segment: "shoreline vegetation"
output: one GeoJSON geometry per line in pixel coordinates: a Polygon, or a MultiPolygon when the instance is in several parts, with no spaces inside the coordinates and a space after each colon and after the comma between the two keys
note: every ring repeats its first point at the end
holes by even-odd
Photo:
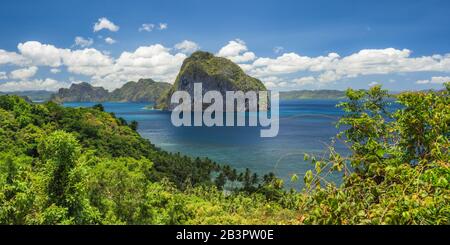
{"type": "Polygon", "coordinates": [[[285,189],[283,181],[270,172],[261,177],[248,170],[239,172],[226,165],[220,165],[208,159],[193,158],[161,150],[136,132],[138,125],[106,112],[101,104],[88,108],[65,108],[53,102],[34,104],[18,96],[0,95],[0,224],[450,224],[450,84],[440,91],[405,92],[394,97],[402,107],[393,112],[386,109],[393,97],[378,85],[368,90],[347,90],[345,94],[347,99],[339,104],[346,114],[337,122],[341,131],[323,157],[304,155],[311,163],[311,169],[302,176],[292,175],[291,182],[303,181],[306,187],[300,191],[285,189]],[[343,183],[337,186],[325,181],[325,176],[334,171],[343,173],[343,183]],[[352,154],[346,157],[335,152],[333,144],[347,144],[352,154]]]}

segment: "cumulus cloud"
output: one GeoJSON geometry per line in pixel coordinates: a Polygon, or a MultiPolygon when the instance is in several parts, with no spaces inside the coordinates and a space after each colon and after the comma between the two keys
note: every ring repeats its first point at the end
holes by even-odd
{"type": "Polygon", "coordinates": [[[192,53],[196,51],[200,48],[198,44],[194,42],[187,40],[185,40],[181,42],[176,44],[174,47],[175,47],[175,49],[179,50],[184,53],[192,53]]]}
{"type": "Polygon", "coordinates": [[[6,72],[0,72],[0,80],[7,79],[8,78],[6,74],[6,72]]]}
{"type": "Polygon", "coordinates": [[[86,39],[80,36],[76,36],[74,42],[74,46],[78,46],[83,48],[91,46],[94,42],[92,38],[90,38],[86,39]]]}
{"type": "Polygon", "coordinates": [[[60,88],[69,86],[69,84],[61,82],[58,81],[53,79],[48,78],[46,79],[24,80],[16,82],[12,81],[0,84],[0,90],[3,91],[14,91],[35,90],[41,90],[54,91],[60,88]]]}
{"type": "Polygon", "coordinates": [[[108,37],[106,39],[105,37],[105,42],[108,44],[112,44],[116,43],[116,40],[112,39],[114,38],[108,37]]]}
{"type": "Polygon", "coordinates": [[[90,49],[77,50],[67,53],[62,56],[63,64],[66,65],[69,72],[82,75],[90,76],[109,73],[113,70],[111,68],[115,61],[110,57],[95,49],[89,48],[90,49]]]}
{"type": "Polygon", "coordinates": [[[124,52],[116,59],[114,64],[108,74],[100,74],[93,76],[93,80],[94,84],[106,87],[106,88],[111,89],[121,86],[125,81],[134,80],[144,77],[150,77],[156,80],[173,83],[183,61],[187,56],[182,53],[171,54],[169,49],[160,44],[156,44],[148,46],[143,46],[138,48],[133,52],[124,52]]]}
{"type": "Polygon", "coordinates": [[[419,72],[450,72],[450,54],[416,57],[411,57],[412,52],[406,48],[402,50],[390,48],[384,49],[365,49],[348,56],[342,57],[336,53],[330,53],[325,56],[317,56],[315,57],[303,56],[296,53],[286,53],[274,58],[268,58],[262,57],[255,60],[250,64],[240,65],[244,70],[252,75],[257,77],[274,76],[281,76],[298,72],[310,72],[315,73],[315,80],[319,83],[325,83],[334,82],[346,78],[353,78],[365,75],[378,75],[398,73],[419,72]]]}
{"type": "Polygon", "coordinates": [[[417,80],[416,83],[419,84],[426,84],[430,83],[430,80],[417,80]]]}
{"type": "Polygon", "coordinates": [[[415,83],[420,84],[442,84],[448,82],[450,82],[450,76],[437,76],[433,77],[429,80],[419,80],[415,83]]]}
{"type": "Polygon", "coordinates": [[[302,77],[294,79],[293,78],[293,82],[297,85],[301,86],[314,84],[314,83],[318,81],[312,76],[308,76],[306,77],[302,77]]]}
{"type": "Polygon", "coordinates": [[[21,55],[16,53],[17,52],[10,52],[0,49],[0,65],[5,64],[10,64],[22,66],[23,65],[29,64],[29,61],[21,55]]]}
{"type": "Polygon", "coordinates": [[[34,41],[19,44],[18,48],[21,54],[28,59],[29,59],[32,64],[38,66],[48,66],[56,68],[63,65],[67,66],[68,71],[72,73],[89,76],[108,73],[112,70],[111,67],[114,63],[113,59],[107,55],[95,49],[91,48],[76,50],[65,49],[57,48],[52,45],[44,44],[34,41]]]}
{"type": "Polygon", "coordinates": [[[29,41],[24,43],[19,43],[18,48],[23,57],[27,58],[32,64],[37,65],[42,65],[46,66],[57,67],[61,65],[61,58],[63,53],[69,52],[69,49],[59,49],[52,45],[44,44],[39,43],[41,42],[33,41],[29,41]]]}
{"type": "Polygon", "coordinates": [[[281,52],[285,49],[281,46],[277,46],[273,48],[273,52],[276,54],[282,53],[281,52]]]}
{"type": "Polygon", "coordinates": [[[38,70],[39,69],[35,66],[30,67],[21,69],[19,69],[15,70],[11,72],[9,77],[12,79],[17,79],[22,80],[27,79],[34,76],[38,70]]]}
{"type": "Polygon", "coordinates": [[[50,72],[54,74],[60,73],[61,71],[61,70],[57,68],[54,68],[50,69],[50,72]]]}
{"type": "Polygon", "coordinates": [[[168,24],[166,23],[159,23],[159,30],[164,30],[168,28],[168,24]]]}
{"type": "Polygon", "coordinates": [[[155,28],[155,25],[150,23],[145,23],[140,26],[142,27],[139,27],[138,31],[141,32],[143,31],[150,32],[155,28]]]}
{"type": "MultiPolygon", "coordinates": [[[[118,58],[114,58],[94,48],[88,48],[76,50],[64,49],[34,41],[32,41],[18,44],[19,53],[18,57],[35,66],[47,66],[52,68],[51,73],[57,73],[61,66],[65,66],[68,72],[72,74],[88,76],[92,83],[106,87],[104,88],[113,89],[119,87],[128,80],[136,80],[143,77],[150,77],[156,80],[168,82],[172,83],[176,76],[183,61],[187,56],[182,52],[176,52],[172,54],[171,49],[159,44],[140,47],[132,52],[123,52],[118,58]]],[[[8,60],[11,64],[14,60],[8,60]]],[[[186,46],[183,48],[190,48],[186,46]]]]}
{"type": "MultiPolygon", "coordinates": [[[[341,80],[360,76],[401,73],[431,72],[450,73],[450,54],[413,57],[411,50],[390,48],[382,49],[365,49],[346,56],[341,56],[335,52],[320,56],[306,56],[292,52],[280,54],[274,57],[258,57],[250,51],[242,40],[237,39],[230,41],[218,51],[217,55],[228,58],[238,63],[245,72],[262,80],[268,88],[287,89],[310,85],[318,87],[341,80]]],[[[51,73],[58,73],[64,68],[69,74],[85,76],[95,85],[101,85],[110,90],[121,86],[127,81],[147,77],[166,82],[173,82],[187,54],[193,52],[199,48],[197,44],[191,41],[185,40],[170,48],[157,44],[142,46],[133,51],[124,51],[117,57],[112,57],[109,53],[100,51],[94,48],[71,49],[59,48],[49,44],[45,44],[35,41],[19,43],[17,52],[11,52],[0,49],[0,65],[7,65],[20,66],[10,74],[9,79],[20,79],[20,86],[35,84],[44,84],[44,80],[31,80],[33,69],[42,66],[49,67],[51,73]]],[[[440,77],[436,76],[426,80],[416,81],[420,84],[443,83],[450,78],[444,76],[440,77]]],[[[19,82],[9,82],[10,86],[19,82]]]]}
{"type": "Polygon", "coordinates": [[[299,55],[295,53],[285,53],[275,58],[259,58],[255,60],[251,66],[246,68],[251,72],[256,75],[263,76],[265,75],[286,74],[292,73],[300,71],[322,71],[332,66],[332,64],[340,57],[335,53],[331,53],[327,56],[321,56],[313,58],[299,55]]]}
{"type": "Polygon", "coordinates": [[[237,63],[243,63],[254,60],[256,57],[254,53],[253,52],[249,52],[245,42],[239,39],[234,39],[236,40],[229,41],[227,45],[221,48],[217,54],[219,56],[227,58],[237,63]]]}
{"type": "Polygon", "coordinates": [[[263,82],[265,86],[269,89],[272,89],[277,87],[277,84],[275,82],[267,81],[265,82],[263,82]]]}
{"type": "Polygon", "coordinates": [[[94,24],[93,31],[96,32],[101,31],[99,30],[105,29],[113,32],[117,32],[118,31],[120,27],[116,25],[105,17],[101,17],[103,18],[99,18],[98,21],[94,24]]]}

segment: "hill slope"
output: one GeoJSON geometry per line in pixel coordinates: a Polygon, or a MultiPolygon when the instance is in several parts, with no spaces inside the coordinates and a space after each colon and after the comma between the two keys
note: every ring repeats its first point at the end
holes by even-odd
{"type": "Polygon", "coordinates": [[[141,79],[137,82],[131,81],[125,84],[120,88],[113,91],[109,96],[109,101],[118,101],[139,102],[143,102],[156,101],[157,98],[168,89],[172,86],[169,83],[157,82],[151,79],[141,79]]]}

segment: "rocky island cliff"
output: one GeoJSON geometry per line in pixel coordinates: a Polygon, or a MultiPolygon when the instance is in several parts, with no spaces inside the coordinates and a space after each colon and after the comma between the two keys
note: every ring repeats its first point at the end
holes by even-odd
{"type": "Polygon", "coordinates": [[[171,105],[170,101],[172,94],[176,91],[186,91],[190,94],[191,98],[194,98],[194,83],[202,83],[202,94],[212,90],[219,91],[222,95],[224,99],[226,91],[241,91],[245,92],[252,91],[266,91],[266,88],[261,81],[246,74],[239,66],[228,59],[220,57],[217,57],[210,53],[201,51],[196,51],[189,58],[185,59],[178,75],[174,83],[170,89],[157,100],[156,108],[166,110],[171,110],[177,105],[171,105]]]}

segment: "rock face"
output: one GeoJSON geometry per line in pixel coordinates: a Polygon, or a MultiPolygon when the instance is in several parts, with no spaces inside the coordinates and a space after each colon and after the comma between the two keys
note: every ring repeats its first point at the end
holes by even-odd
{"type": "Polygon", "coordinates": [[[83,82],[79,84],[72,84],[69,89],[63,88],[59,89],[58,93],[53,96],[51,100],[58,102],[101,102],[106,101],[109,96],[109,92],[102,87],[94,87],[88,83],[83,82]]]}
{"type": "Polygon", "coordinates": [[[95,87],[87,83],[73,84],[68,88],[60,88],[57,94],[53,95],[52,100],[56,102],[99,102],[110,101],[133,102],[153,102],[172,86],[168,83],[156,82],[151,79],[141,79],[137,82],[132,81],[127,83],[120,88],[115,90],[111,93],[102,87],[95,87]]]}
{"type": "Polygon", "coordinates": [[[236,64],[226,58],[216,57],[210,53],[201,51],[197,51],[184,61],[175,82],[171,88],[157,100],[156,108],[166,110],[171,110],[177,105],[171,105],[170,101],[172,94],[176,91],[187,91],[193,99],[194,95],[194,83],[202,83],[202,94],[205,94],[206,92],[211,90],[220,91],[220,92],[225,100],[225,91],[241,91],[245,92],[252,91],[265,91],[266,89],[262,82],[255,78],[249,76],[236,64]]]}
{"type": "Polygon", "coordinates": [[[125,84],[120,88],[113,91],[110,95],[110,100],[113,101],[144,102],[153,102],[157,100],[163,93],[171,87],[170,83],[156,82],[151,79],[141,79],[136,82],[132,81],[125,84]]]}

